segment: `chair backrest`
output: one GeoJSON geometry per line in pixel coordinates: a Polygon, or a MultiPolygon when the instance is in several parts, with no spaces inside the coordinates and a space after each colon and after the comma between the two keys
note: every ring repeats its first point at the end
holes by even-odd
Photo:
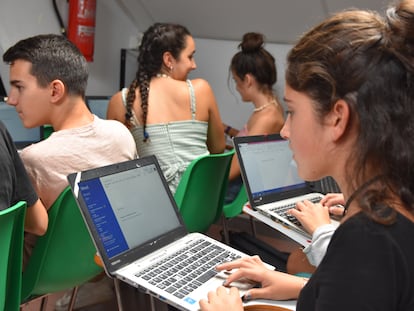
{"type": "Polygon", "coordinates": [[[24,270],[22,277],[22,298],[23,302],[35,297],[72,288],[85,282],[102,272],[102,269],[94,261],[94,257],[96,250],[85,224],[74,197],[68,186],[61,194],[49,210],[49,223],[47,233],[43,236],[39,237],[34,248],[27,265],[24,270]]]}
{"type": "Polygon", "coordinates": [[[226,218],[232,218],[242,213],[243,206],[247,203],[248,199],[247,193],[244,184],[244,182],[241,186],[241,187],[239,192],[232,202],[223,205],[223,213],[226,218]]]}
{"type": "Polygon", "coordinates": [[[192,161],[184,173],[177,188],[174,197],[189,232],[206,232],[212,224],[216,222],[222,215],[224,198],[227,188],[229,171],[234,150],[220,154],[212,154],[200,157],[192,161]]]}
{"type": "Polygon", "coordinates": [[[22,201],[0,212],[0,310],[7,311],[15,311],[19,310],[22,267],[23,246],[24,232],[24,221],[26,210],[26,202],[22,201]]]}

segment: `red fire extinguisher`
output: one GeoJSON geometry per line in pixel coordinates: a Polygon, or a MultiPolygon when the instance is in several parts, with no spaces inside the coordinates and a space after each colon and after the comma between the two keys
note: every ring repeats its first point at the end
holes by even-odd
{"type": "Polygon", "coordinates": [[[68,33],[68,39],[74,43],[79,49],[88,61],[93,62],[94,44],[95,27],[96,5],[96,0],[69,0],[69,10],[68,33]]]}

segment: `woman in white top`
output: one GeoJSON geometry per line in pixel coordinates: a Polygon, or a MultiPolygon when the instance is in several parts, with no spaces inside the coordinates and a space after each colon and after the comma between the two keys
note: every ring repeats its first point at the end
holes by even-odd
{"type": "Polygon", "coordinates": [[[210,153],[223,153],[225,146],[225,139],[223,135],[223,126],[214,94],[208,82],[202,79],[187,80],[187,74],[197,66],[194,59],[195,43],[189,31],[183,25],[164,23],[155,23],[144,34],[139,48],[138,69],[135,79],[128,89],[124,89],[114,95],[110,101],[106,118],[119,120],[128,127],[134,136],[139,156],[156,155],[172,192],[174,193],[183,173],[191,161],[200,156],[210,153]]]}

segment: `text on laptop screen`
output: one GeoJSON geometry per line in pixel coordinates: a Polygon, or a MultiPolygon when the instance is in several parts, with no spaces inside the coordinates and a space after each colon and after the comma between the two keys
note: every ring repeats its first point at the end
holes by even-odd
{"type": "Polygon", "coordinates": [[[40,127],[30,128],[25,128],[14,107],[7,104],[6,102],[0,101],[0,119],[4,124],[8,130],[17,148],[22,148],[32,143],[40,142],[41,138],[41,131],[40,127]]]}
{"type": "Polygon", "coordinates": [[[240,143],[239,148],[246,174],[249,176],[249,185],[254,198],[261,197],[265,194],[274,193],[278,193],[305,187],[305,182],[297,175],[297,167],[295,162],[292,158],[292,154],[290,149],[286,140],[270,140],[261,142],[240,143]]]}
{"type": "Polygon", "coordinates": [[[154,164],[145,166],[102,177],[79,182],[79,189],[93,222],[94,222],[105,248],[108,258],[116,256],[147,241],[155,236],[168,232],[180,225],[179,220],[172,207],[167,191],[159,191],[154,194],[154,189],[164,189],[160,177],[154,164]]]}

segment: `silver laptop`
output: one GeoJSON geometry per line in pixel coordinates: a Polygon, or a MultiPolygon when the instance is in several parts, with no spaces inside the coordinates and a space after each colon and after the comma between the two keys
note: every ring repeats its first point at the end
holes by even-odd
{"type": "Polygon", "coordinates": [[[241,173],[251,207],[256,210],[278,222],[300,233],[310,239],[310,235],[303,228],[299,221],[294,217],[285,212],[294,207],[298,201],[308,200],[315,203],[319,202],[324,195],[318,192],[314,192],[315,183],[306,182],[298,176],[296,164],[292,157],[292,153],[289,147],[289,142],[285,140],[278,134],[265,135],[234,137],[233,142],[240,165],[241,173]]]}
{"type": "MultiPolygon", "coordinates": [[[[182,310],[199,310],[199,299],[207,297],[207,293],[222,284],[226,276],[223,272],[217,273],[215,266],[221,262],[233,260],[246,255],[203,234],[197,233],[188,233],[155,156],[151,156],[76,173],[68,175],[68,180],[95,245],[102,259],[106,272],[109,276],[117,278],[182,310]]],[[[242,293],[255,285],[248,281],[235,284],[240,287],[242,293]]]]}

